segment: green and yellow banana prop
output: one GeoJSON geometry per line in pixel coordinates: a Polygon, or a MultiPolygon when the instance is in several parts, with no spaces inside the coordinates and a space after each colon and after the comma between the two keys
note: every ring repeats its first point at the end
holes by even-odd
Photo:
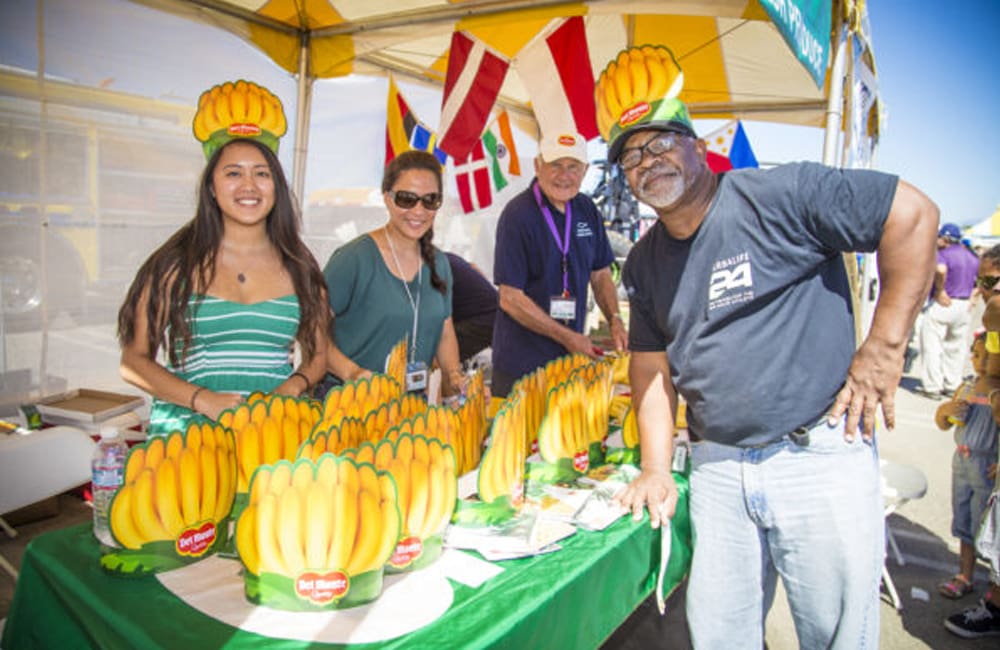
{"type": "Polygon", "coordinates": [[[288,128],[281,101],[267,89],[252,82],[240,80],[217,85],[201,94],[192,127],[195,137],[202,143],[206,158],[210,158],[214,152],[233,139],[248,138],[259,140],[276,153],[279,141],[288,128]]]}
{"type": "Polygon", "coordinates": [[[185,434],[176,430],[168,436],[154,438],[131,449],[126,462],[124,481],[111,503],[109,518],[111,532],[122,549],[110,549],[102,556],[101,563],[106,570],[115,574],[144,575],[174,568],[203,557],[219,548],[228,536],[225,523],[231,510],[236,492],[236,461],[234,440],[231,432],[216,424],[190,424],[185,434]]]}
{"type": "Polygon", "coordinates": [[[219,417],[219,424],[230,429],[235,435],[238,466],[238,476],[237,493],[246,494],[252,474],[261,464],[272,464],[282,459],[289,460],[295,459],[300,446],[310,435],[320,417],[319,404],[312,399],[270,394],[257,393],[250,396],[247,401],[236,408],[225,411],[219,417]]]}
{"type": "Polygon", "coordinates": [[[402,523],[398,543],[386,566],[387,571],[394,572],[423,568],[438,558],[442,548],[442,535],[455,509],[457,494],[457,479],[455,455],[451,446],[434,437],[408,433],[398,434],[395,428],[389,436],[376,444],[366,443],[356,450],[346,451],[346,456],[355,460],[359,465],[370,464],[379,470],[389,472],[395,480],[402,523]]]}
{"type": "Polygon", "coordinates": [[[283,461],[259,467],[252,478],[248,504],[239,517],[236,527],[236,549],[246,569],[244,576],[246,597],[252,602],[281,609],[300,610],[334,609],[354,606],[373,600],[381,593],[384,564],[392,554],[402,525],[395,482],[389,472],[377,471],[373,465],[323,453],[317,462],[302,457],[294,463],[283,461]]]}
{"type": "Polygon", "coordinates": [[[694,130],[686,107],[678,98],[683,88],[684,76],[672,52],[667,47],[644,45],[623,50],[603,70],[595,86],[595,96],[598,128],[601,135],[609,145],[608,160],[617,160],[629,132],[646,125],[662,127],[669,124],[672,129],[694,135],[694,130]]]}

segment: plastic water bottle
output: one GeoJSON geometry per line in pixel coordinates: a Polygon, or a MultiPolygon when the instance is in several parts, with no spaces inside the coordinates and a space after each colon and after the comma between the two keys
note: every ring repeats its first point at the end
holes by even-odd
{"type": "Polygon", "coordinates": [[[118,546],[111,533],[109,522],[110,507],[112,498],[123,482],[125,464],[128,448],[117,428],[101,428],[100,438],[92,460],[92,494],[94,510],[94,535],[102,544],[112,547],[118,546]]]}

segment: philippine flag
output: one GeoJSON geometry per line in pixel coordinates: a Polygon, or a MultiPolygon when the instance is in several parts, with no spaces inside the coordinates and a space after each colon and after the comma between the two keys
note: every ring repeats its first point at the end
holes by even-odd
{"type": "Polygon", "coordinates": [[[707,161],[713,172],[717,173],[733,169],[748,167],[758,167],[758,163],[741,123],[738,119],[729,122],[718,129],[702,137],[707,146],[707,161]]]}

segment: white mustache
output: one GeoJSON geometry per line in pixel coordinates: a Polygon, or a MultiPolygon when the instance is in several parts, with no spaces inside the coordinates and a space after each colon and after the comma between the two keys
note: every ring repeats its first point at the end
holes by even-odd
{"type": "Polygon", "coordinates": [[[641,187],[645,186],[648,179],[655,176],[673,174],[680,175],[680,170],[675,166],[669,163],[660,162],[642,172],[639,177],[639,186],[641,187]]]}

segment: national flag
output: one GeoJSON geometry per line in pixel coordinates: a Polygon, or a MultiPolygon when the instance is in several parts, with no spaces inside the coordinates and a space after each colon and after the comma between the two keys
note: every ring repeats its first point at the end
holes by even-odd
{"type": "Polygon", "coordinates": [[[510,125],[509,116],[506,110],[502,110],[483,135],[482,142],[491,159],[491,171],[494,189],[498,192],[509,184],[508,177],[512,175],[520,175],[520,168],[515,145],[510,125]]]}
{"type": "Polygon", "coordinates": [[[410,136],[416,123],[416,119],[411,112],[408,104],[399,92],[398,88],[392,76],[390,76],[387,103],[386,142],[385,163],[387,164],[397,155],[410,148],[410,136]]]}
{"type": "Polygon", "coordinates": [[[444,166],[447,155],[435,146],[436,136],[432,131],[417,119],[400,92],[392,76],[390,76],[387,106],[386,139],[386,146],[385,163],[387,164],[396,156],[405,151],[413,149],[432,152],[444,166]]]}
{"type": "Polygon", "coordinates": [[[418,121],[413,130],[410,141],[411,148],[414,149],[433,153],[441,165],[445,165],[448,155],[436,146],[436,135],[423,124],[418,121]]]}
{"type": "Polygon", "coordinates": [[[492,202],[492,192],[489,169],[489,162],[486,158],[482,140],[477,140],[467,158],[461,160],[455,159],[455,179],[463,212],[467,214],[476,210],[488,207],[492,202]]]}
{"type": "Polygon", "coordinates": [[[712,171],[717,173],[728,170],[749,167],[758,167],[757,161],[741,123],[739,120],[733,120],[702,138],[706,142],[707,150],[707,161],[712,171]]]}
{"type": "Polygon", "coordinates": [[[452,34],[445,85],[443,94],[438,146],[449,155],[458,160],[465,160],[474,146],[478,143],[507,72],[509,61],[487,49],[483,43],[470,37],[464,32],[457,31],[452,34]]]}
{"type": "Polygon", "coordinates": [[[557,27],[543,38],[538,38],[522,49],[513,62],[529,96],[541,133],[577,132],[589,140],[598,135],[594,94],[595,80],[591,66],[588,46],[582,16],[561,19],[557,27]]]}

